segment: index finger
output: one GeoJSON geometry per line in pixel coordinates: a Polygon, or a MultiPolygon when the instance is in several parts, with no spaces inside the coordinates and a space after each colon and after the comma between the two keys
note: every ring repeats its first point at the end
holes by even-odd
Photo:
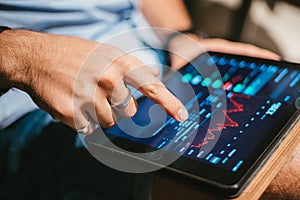
{"type": "Polygon", "coordinates": [[[163,107],[169,115],[178,121],[185,121],[188,117],[188,112],[182,103],[168,90],[162,82],[152,75],[149,71],[145,70],[145,67],[137,67],[132,70],[125,75],[124,79],[127,83],[131,85],[140,91],[146,96],[155,102],[163,107]]]}

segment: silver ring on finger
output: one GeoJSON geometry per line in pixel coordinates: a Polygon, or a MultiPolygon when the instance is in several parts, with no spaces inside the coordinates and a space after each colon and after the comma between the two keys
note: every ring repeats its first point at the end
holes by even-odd
{"type": "Polygon", "coordinates": [[[93,122],[89,121],[88,121],[87,125],[84,127],[80,129],[74,129],[78,132],[77,133],[85,135],[87,135],[93,132],[95,128],[95,124],[93,122]]]}
{"type": "Polygon", "coordinates": [[[127,106],[129,103],[131,99],[132,95],[130,90],[126,87],[128,92],[127,96],[126,97],[121,103],[117,104],[113,104],[111,105],[113,109],[114,108],[120,110],[126,107],[127,107],[127,106]]]}

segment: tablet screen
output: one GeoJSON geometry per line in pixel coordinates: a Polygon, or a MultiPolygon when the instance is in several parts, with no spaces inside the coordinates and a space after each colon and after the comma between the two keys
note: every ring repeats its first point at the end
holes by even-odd
{"type": "MultiPolygon", "coordinates": [[[[152,137],[146,138],[139,138],[131,136],[125,133],[117,126],[108,129],[107,133],[159,149],[171,143],[175,143],[168,151],[180,153],[187,159],[226,170],[232,173],[237,173],[249,164],[254,151],[258,148],[265,145],[266,138],[276,137],[282,127],[296,111],[295,102],[300,95],[300,72],[296,67],[289,64],[281,63],[274,64],[274,62],[216,53],[211,53],[210,56],[201,55],[190,64],[179,70],[181,76],[175,76],[165,82],[167,86],[185,105],[189,112],[189,119],[180,123],[168,117],[163,125],[152,131],[152,137]],[[211,118],[217,113],[222,113],[224,117],[224,123],[216,123],[210,126],[211,118]],[[199,68],[209,68],[215,64],[218,69],[209,71],[209,76],[205,77],[199,73],[199,68]],[[185,91],[185,85],[191,86],[195,92],[194,96],[187,95],[185,91]],[[192,142],[186,139],[196,130],[196,136],[192,142]],[[225,93],[226,101],[219,96],[225,93]],[[213,88],[213,95],[209,92],[208,88],[213,88]],[[226,102],[226,110],[221,106],[226,102]]],[[[139,109],[133,120],[142,126],[150,123],[149,110],[154,103],[147,98],[142,98],[139,102],[139,109]]],[[[118,123],[127,123],[125,118],[118,123]]]]}

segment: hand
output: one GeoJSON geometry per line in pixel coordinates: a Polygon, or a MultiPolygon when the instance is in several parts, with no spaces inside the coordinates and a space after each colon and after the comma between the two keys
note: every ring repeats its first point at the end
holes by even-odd
{"type": "Polygon", "coordinates": [[[237,42],[232,42],[227,40],[215,38],[216,39],[202,39],[195,35],[191,34],[184,35],[178,36],[171,41],[170,46],[171,58],[171,63],[173,68],[178,69],[201,53],[205,51],[211,51],[220,52],[239,55],[275,60],[281,60],[280,56],[268,50],[263,49],[250,44],[241,43],[237,42]]]}
{"type": "MultiPolygon", "coordinates": [[[[155,76],[158,72],[151,70],[145,66],[138,60],[131,56],[126,54],[116,47],[78,38],[63,36],[38,33],[27,31],[6,31],[1,34],[1,42],[5,43],[15,49],[7,48],[6,50],[0,49],[1,53],[7,50],[9,54],[5,57],[11,57],[11,62],[5,64],[1,71],[6,77],[5,81],[12,85],[28,92],[33,99],[40,107],[48,112],[56,119],[74,128],[81,128],[86,126],[91,118],[102,126],[106,128],[111,126],[115,123],[116,117],[112,109],[111,104],[118,104],[124,100],[129,93],[124,84],[129,84],[140,90],[143,94],[162,106],[170,116],[179,121],[185,120],[189,115],[183,105],[168,90],[155,76]],[[90,114],[90,108],[94,108],[96,112],[90,114]]],[[[133,96],[126,107],[121,112],[122,116],[130,117],[134,115],[137,109],[137,105],[133,96]]]]}

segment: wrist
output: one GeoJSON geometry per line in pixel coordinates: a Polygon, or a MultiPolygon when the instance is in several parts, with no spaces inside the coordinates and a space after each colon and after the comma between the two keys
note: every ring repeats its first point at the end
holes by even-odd
{"type": "Polygon", "coordinates": [[[197,41],[208,37],[208,34],[204,32],[196,30],[197,29],[192,28],[190,29],[183,30],[181,31],[177,31],[172,33],[167,36],[164,45],[164,49],[167,50],[171,50],[173,45],[172,44],[172,43],[176,43],[176,40],[179,40],[180,37],[188,37],[192,39],[197,41]]]}
{"type": "Polygon", "coordinates": [[[173,68],[178,69],[184,65],[185,64],[189,62],[202,52],[205,51],[204,47],[202,46],[204,34],[193,30],[188,30],[186,31],[178,32],[171,36],[171,38],[168,42],[166,46],[163,47],[167,51],[168,55],[168,61],[167,59],[168,65],[169,65],[173,68]]]}

